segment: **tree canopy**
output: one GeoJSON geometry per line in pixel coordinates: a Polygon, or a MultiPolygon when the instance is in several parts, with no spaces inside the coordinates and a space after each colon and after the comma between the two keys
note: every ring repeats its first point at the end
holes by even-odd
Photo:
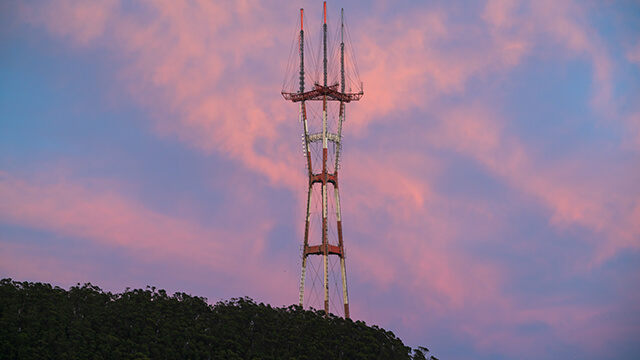
{"type": "Polygon", "coordinates": [[[280,359],[425,359],[425,348],[411,349],[392,333],[376,326],[369,327],[362,321],[353,321],[319,311],[305,310],[296,305],[278,309],[262,303],[258,304],[248,297],[236,298],[210,305],[205,298],[178,292],[171,296],[165,291],[150,287],[113,294],[89,283],[72,287],[68,290],[42,283],[20,282],[4,279],[0,283],[0,359],[280,359]]]}

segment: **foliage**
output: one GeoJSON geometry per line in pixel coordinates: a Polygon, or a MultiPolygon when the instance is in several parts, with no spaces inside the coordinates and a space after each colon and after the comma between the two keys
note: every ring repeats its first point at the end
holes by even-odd
{"type": "Polygon", "coordinates": [[[127,290],[120,294],[112,294],[88,283],[71,287],[69,291],[43,283],[18,282],[4,278],[0,283],[0,359],[267,359],[425,359],[424,348],[411,349],[392,333],[376,326],[370,327],[363,322],[346,319],[319,311],[308,311],[296,306],[278,309],[262,303],[257,304],[249,298],[236,298],[210,306],[205,298],[179,293],[169,296],[165,291],[154,288],[127,290]]]}

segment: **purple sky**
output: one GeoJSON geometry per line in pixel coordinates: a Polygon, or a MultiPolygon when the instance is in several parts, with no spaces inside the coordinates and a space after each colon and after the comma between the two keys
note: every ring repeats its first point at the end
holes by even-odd
{"type": "MultiPolygon", "coordinates": [[[[361,101],[348,106],[340,181],[352,318],[389,329],[411,346],[425,345],[441,359],[636,359],[640,357],[640,7],[635,1],[490,1],[328,2],[329,22],[337,21],[340,7],[345,9],[365,93],[361,101]]],[[[0,276],[23,281],[47,282],[64,287],[87,281],[113,292],[150,285],[207,297],[211,302],[245,295],[276,306],[297,303],[305,204],[306,182],[296,105],[286,102],[280,93],[300,7],[304,7],[311,30],[320,28],[322,1],[60,1],[3,2],[0,6],[0,276]]]]}

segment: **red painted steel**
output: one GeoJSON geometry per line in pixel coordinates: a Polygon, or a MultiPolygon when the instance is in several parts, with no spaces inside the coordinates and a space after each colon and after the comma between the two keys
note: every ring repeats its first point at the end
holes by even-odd
{"type": "Polygon", "coordinates": [[[298,92],[287,92],[283,90],[281,93],[285,100],[300,104],[300,118],[304,125],[304,142],[306,157],[306,165],[308,170],[307,209],[305,221],[302,274],[300,289],[300,305],[303,306],[306,265],[308,256],[324,256],[324,288],[325,294],[324,309],[329,314],[328,281],[328,256],[339,256],[342,275],[344,315],[346,319],[350,317],[346,280],[345,253],[342,224],[340,210],[338,179],[339,151],[342,139],[342,124],[344,120],[344,105],[353,101],[359,101],[363,95],[362,87],[359,92],[349,93],[345,92],[344,53],[344,34],[341,34],[341,54],[340,61],[341,83],[327,84],[327,50],[326,1],[323,5],[323,39],[325,52],[323,57],[324,71],[324,86],[316,82],[310,91],[304,91],[305,76],[303,39],[304,35],[304,11],[300,8],[300,88],[298,92]],[[312,195],[316,185],[322,186],[322,235],[320,244],[309,244],[311,233],[310,222],[312,201],[316,201],[312,195]],[[323,101],[322,133],[316,133],[311,136],[308,131],[308,122],[306,101],[323,101]],[[328,203],[328,184],[332,184],[336,219],[337,244],[329,244],[328,203]],[[331,100],[340,102],[337,134],[329,133],[327,128],[328,104],[331,100]],[[314,162],[311,153],[312,142],[320,140],[319,134],[322,136],[322,170],[318,173],[313,172],[314,162]],[[335,165],[333,171],[329,172],[327,163],[329,159],[327,145],[328,141],[332,142],[338,150],[333,153],[335,165]]]}

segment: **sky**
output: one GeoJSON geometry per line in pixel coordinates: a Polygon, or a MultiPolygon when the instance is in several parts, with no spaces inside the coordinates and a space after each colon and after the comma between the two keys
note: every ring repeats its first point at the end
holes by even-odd
{"type": "MultiPolygon", "coordinates": [[[[328,22],[335,21],[344,7],[364,92],[362,100],[347,107],[340,183],[351,318],[392,331],[411,347],[424,346],[440,359],[636,359],[640,357],[640,101],[640,4],[633,1],[328,1],[328,22]]],[[[210,303],[245,296],[276,306],[297,304],[307,184],[296,105],[285,101],[280,94],[300,8],[305,8],[310,28],[320,29],[322,1],[78,1],[8,1],[0,4],[0,277],[69,287],[86,281],[112,292],[149,286],[207,297],[210,303]]]]}

